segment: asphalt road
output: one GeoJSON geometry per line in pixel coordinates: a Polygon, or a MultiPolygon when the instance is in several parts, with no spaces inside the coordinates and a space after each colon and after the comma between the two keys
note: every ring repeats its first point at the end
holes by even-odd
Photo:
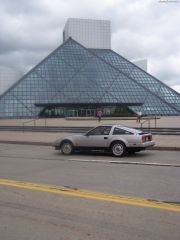
{"type": "Polygon", "coordinates": [[[0,239],[6,240],[23,239],[52,239],[79,239],[144,239],[175,239],[179,240],[180,232],[180,216],[179,207],[175,207],[174,211],[168,210],[162,204],[162,207],[153,208],[150,200],[149,207],[144,207],[142,203],[138,207],[136,203],[136,198],[150,199],[165,202],[180,203],[180,156],[179,152],[147,151],[120,159],[114,158],[109,155],[100,153],[96,154],[77,154],[70,156],[64,156],[50,147],[4,144],[0,144],[0,179],[20,180],[27,183],[32,182],[39,184],[49,184],[55,186],[66,187],[66,189],[72,189],[77,192],[74,196],[64,190],[58,194],[53,191],[53,187],[46,191],[45,189],[35,190],[33,188],[12,186],[14,184],[5,185],[0,181],[0,239]],[[109,193],[112,200],[114,195],[129,197],[133,197],[131,204],[127,203],[117,203],[107,199],[101,200],[92,194],[94,191],[100,193],[109,193]],[[88,198],[84,192],[81,197],[78,197],[79,189],[90,191],[90,198],[88,198]]]}

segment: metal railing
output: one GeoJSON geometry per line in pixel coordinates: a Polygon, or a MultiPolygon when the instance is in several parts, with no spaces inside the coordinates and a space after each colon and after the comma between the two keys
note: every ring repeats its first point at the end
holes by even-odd
{"type": "MultiPolygon", "coordinates": [[[[34,118],[36,119],[33,119],[23,122],[22,127],[23,125],[23,133],[25,129],[25,125],[29,123],[33,122],[33,126],[35,129],[36,125],[36,122],[39,120],[43,120],[39,118],[34,118]]],[[[45,117],[44,120],[45,121],[43,126],[45,126],[46,128],[47,124],[47,120],[45,117]]]]}
{"type": "Polygon", "coordinates": [[[148,129],[150,132],[151,126],[151,120],[154,120],[154,127],[156,130],[157,124],[157,119],[161,119],[159,117],[155,116],[154,117],[150,117],[146,119],[142,122],[141,123],[141,129],[142,129],[144,124],[147,123],[148,123],[148,129]]]}

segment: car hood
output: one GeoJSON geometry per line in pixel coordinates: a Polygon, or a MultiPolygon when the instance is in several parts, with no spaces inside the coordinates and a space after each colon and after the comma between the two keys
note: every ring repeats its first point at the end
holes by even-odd
{"type": "Polygon", "coordinates": [[[72,135],[63,136],[57,139],[56,141],[61,141],[65,139],[72,139],[77,137],[82,136],[85,134],[83,133],[81,134],[70,134],[72,135]]]}

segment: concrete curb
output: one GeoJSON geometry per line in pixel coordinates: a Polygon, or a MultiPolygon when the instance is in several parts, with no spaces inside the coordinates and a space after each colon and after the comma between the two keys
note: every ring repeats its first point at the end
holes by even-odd
{"type": "Polygon", "coordinates": [[[157,146],[155,147],[154,147],[150,150],[154,150],[165,151],[180,151],[180,147],[175,147],[161,146],[157,146]]]}
{"type": "MultiPolygon", "coordinates": [[[[0,144],[15,144],[28,145],[32,145],[47,146],[53,146],[52,143],[53,142],[43,142],[27,141],[12,141],[0,140],[0,144]]],[[[167,151],[180,151],[180,147],[176,147],[162,146],[156,146],[154,147],[153,147],[147,150],[167,151]]]]}
{"type": "Polygon", "coordinates": [[[52,146],[52,142],[41,142],[27,141],[4,141],[0,140],[0,144],[15,144],[28,145],[32,145],[47,146],[52,146]]]}

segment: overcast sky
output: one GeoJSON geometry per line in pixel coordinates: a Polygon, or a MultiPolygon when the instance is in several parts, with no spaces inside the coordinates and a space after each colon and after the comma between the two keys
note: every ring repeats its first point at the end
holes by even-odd
{"type": "Polygon", "coordinates": [[[129,59],[148,59],[148,71],[165,83],[180,92],[180,0],[86,0],[0,0],[0,66],[12,67],[25,72],[35,65],[62,43],[62,30],[66,21],[70,17],[111,20],[112,38],[112,49],[116,51],[121,55],[129,59]]]}

